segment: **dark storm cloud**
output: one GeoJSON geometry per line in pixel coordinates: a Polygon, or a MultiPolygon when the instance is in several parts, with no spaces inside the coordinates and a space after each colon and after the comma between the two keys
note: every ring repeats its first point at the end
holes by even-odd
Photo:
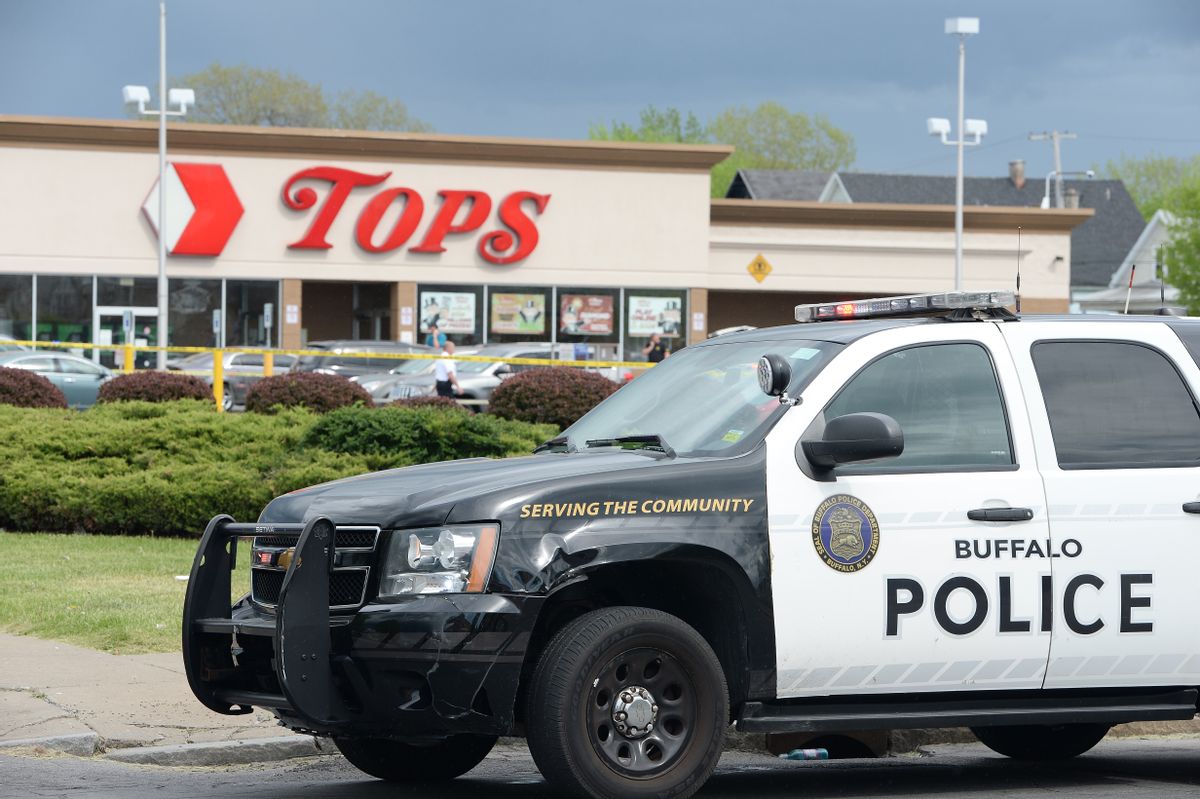
{"type": "MultiPolygon", "coordinates": [[[[173,74],[197,70],[214,61],[287,69],[333,89],[369,89],[402,98],[414,113],[444,132],[570,138],[585,137],[589,124],[634,117],[645,104],[672,105],[707,117],[730,105],[777,100],[795,109],[824,114],[856,136],[862,170],[949,172],[954,153],[924,135],[925,116],[954,116],[955,46],[941,31],[944,16],[979,15],[983,31],[968,41],[967,115],[988,119],[992,132],[967,163],[974,174],[1000,174],[1009,158],[1024,157],[1033,175],[1050,168],[1049,146],[1025,141],[1028,131],[1054,127],[1079,131],[1080,139],[1063,147],[1069,169],[1088,166],[1125,152],[1200,152],[1200,2],[1142,0],[969,2],[857,0],[834,2],[630,2],[363,2],[176,0],[169,2],[169,56],[173,74]]],[[[119,90],[124,83],[155,81],[157,50],[157,3],[150,0],[95,2],[9,0],[0,4],[0,112],[120,117],[119,90]]]]}

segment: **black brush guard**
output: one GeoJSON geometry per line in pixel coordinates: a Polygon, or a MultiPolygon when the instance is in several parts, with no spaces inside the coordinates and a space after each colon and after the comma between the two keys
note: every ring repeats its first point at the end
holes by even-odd
{"type": "Polygon", "coordinates": [[[350,720],[352,713],[345,704],[335,681],[334,664],[353,673],[341,675],[353,685],[361,679],[347,657],[331,658],[330,610],[328,603],[330,574],[334,563],[334,523],[322,516],[303,524],[262,524],[238,523],[225,514],[211,519],[204,533],[190,573],[183,615],[183,653],[188,681],[195,696],[211,710],[228,715],[250,713],[255,705],[279,711],[317,728],[329,729],[350,720]],[[237,537],[267,536],[297,537],[295,555],[285,574],[274,617],[233,619],[231,604],[231,575],[236,559],[237,537]],[[247,687],[235,655],[237,636],[263,636],[272,639],[273,669],[281,693],[266,692],[247,687]]]}

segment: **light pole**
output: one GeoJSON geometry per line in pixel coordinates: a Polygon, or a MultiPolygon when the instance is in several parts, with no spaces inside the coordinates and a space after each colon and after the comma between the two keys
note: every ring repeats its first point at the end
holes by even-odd
{"type": "Polygon", "coordinates": [[[1061,182],[1063,177],[1072,176],[1083,176],[1090,179],[1095,177],[1095,171],[1090,169],[1083,171],[1070,171],[1064,172],[1057,169],[1052,169],[1046,176],[1044,196],[1040,206],[1043,210],[1051,208],[1050,193],[1050,182],[1052,178],[1057,178],[1056,183],[1058,200],[1056,207],[1063,207],[1061,187],[1061,182]]]}
{"type": "MultiPolygon", "coordinates": [[[[166,226],[167,222],[166,205],[166,120],[168,116],[182,116],[187,113],[188,107],[195,104],[195,93],[190,89],[166,89],[166,14],[165,3],[160,3],[159,94],[159,109],[146,109],[151,94],[146,86],[128,85],[123,88],[123,99],[126,104],[136,103],[140,114],[159,117],[159,132],[158,231],[158,274],[157,297],[158,312],[157,323],[157,343],[164,348],[168,343],[168,283],[166,273],[166,226]],[[168,110],[168,106],[176,106],[178,110],[168,110]]],[[[166,369],[167,351],[161,348],[157,354],[157,369],[166,369]]]]}
{"type": "Polygon", "coordinates": [[[962,276],[963,198],[964,145],[978,145],[987,131],[987,124],[984,120],[964,119],[965,59],[965,41],[967,36],[979,33],[979,18],[958,17],[945,19],[945,34],[958,36],[958,73],[957,140],[949,141],[950,125],[949,120],[944,118],[927,118],[927,130],[930,135],[939,136],[943,144],[957,146],[955,228],[955,266],[954,289],[961,290],[962,276]],[[971,141],[964,140],[967,135],[974,137],[971,141]]]}

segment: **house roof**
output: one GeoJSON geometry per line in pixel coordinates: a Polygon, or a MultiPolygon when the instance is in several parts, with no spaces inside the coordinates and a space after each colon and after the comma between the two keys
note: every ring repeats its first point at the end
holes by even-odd
{"type": "Polygon", "coordinates": [[[818,200],[833,173],[829,171],[804,170],[747,169],[738,171],[726,195],[727,198],[742,199],[812,201],[818,200]]]}
{"type": "MultiPolygon", "coordinates": [[[[1123,184],[1120,180],[1064,180],[1064,188],[1075,188],[1080,193],[1080,208],[1092,208],[1096,214],[1072,231],[1071,282],[1073,287],[1106,287],[1147,225],[1123,184]]],[[[953,176],[902,175],[843,171],[835,173],[853,202],[880,203],[953,205],[955,201],[955,180],[953,176]]],[[[1008,206],[1039,207],[1045,191],[1045,181],[1029,178],[1019,189],[1006,177],[966,177],[964,181],[964,206],[1008,206]]],[[[766,170],[740,170],[739,175],[746,192],[745,196],[760,200],[800,199],[799,194],[805,194],[804,199],[816,199],[810,188],[817,173],[806,171],[766,170]]]]}

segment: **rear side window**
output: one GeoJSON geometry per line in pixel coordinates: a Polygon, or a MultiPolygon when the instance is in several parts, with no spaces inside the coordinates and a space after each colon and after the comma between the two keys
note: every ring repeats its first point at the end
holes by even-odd
{"type": "Polygon", "coordinates": [[[1059,464],[1062,469],[1191,466],[1200,465],[1200,411],[1177,369],[1163,353],[1145,346],[1122,342],[1090,341],[1039,342],[1032,347],[1031,354],[1046,405],[1059,464]]]}
{"type": "Polygon", "coordinates": [[[971,342],[916,346],[890,353],[865,366],[825,409],[825,421],[848,413],[875,412],[891,416],[899,423],[904,435],[904,451],[899,457],[847,466],[841,471],[936,471],[1011,467],[1014,463],[1006,415],[992,361],[984,348],[971,342]]]}

